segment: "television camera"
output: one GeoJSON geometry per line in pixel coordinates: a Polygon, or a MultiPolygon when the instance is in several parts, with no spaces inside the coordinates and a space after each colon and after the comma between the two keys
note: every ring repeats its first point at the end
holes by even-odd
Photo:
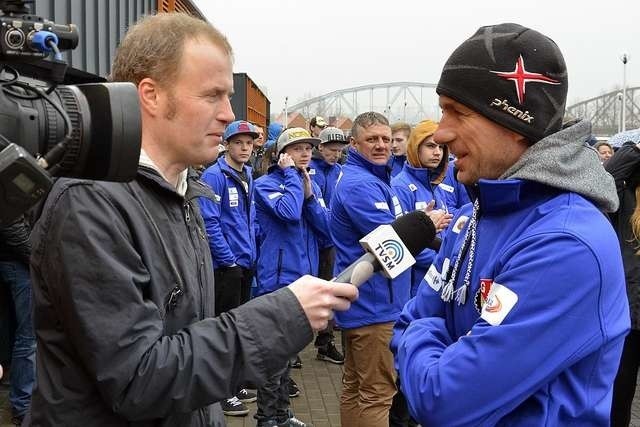
{"type": "Polygon", "coordinates": [[[132,83],[106,83],[103,78],[68,68],[61,52],[75,49],[78,44],[78,30],[74,24],[62,25],[30,14],[25,1],[0,1],[0,227],[9,224],[36,204],[47,192],[56,177],[72,177],[95,180],[128,181],[135,176],[140,151],[141,135],[140,113],[136,88],[132,83]]]}

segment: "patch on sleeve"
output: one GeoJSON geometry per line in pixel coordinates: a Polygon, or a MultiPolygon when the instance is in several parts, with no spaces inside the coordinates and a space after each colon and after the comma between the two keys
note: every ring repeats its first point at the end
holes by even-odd
{"type": "Polygon", "coordinates": [[[389,207],[387,203],[385,202],[375,202],[374,204],[377,209],[384,210],[389,210],[389,207]]]}
{"type": "Polygon", "coordinates": [[[393,204],[394,208],[394,215],[397,219],[400,216],[402,216],[403,212],[401,205],[397,196],[393,196],[392,199],[393,204]]]}
{"type": "Polygon", "coordinates": [[[408,186],[409,190],[413,192],[417,191],[417,186],[415,184],[411,183],[408,186]]]}
{"type": "Polygon", "coordinates": [[[316,169],[312,168],[308,170],[308,174],[311,175],[316,175],[316,169]]]}
{"type": "Polygon", "coordinates": [[[275,192],[268,195],[268,199],[272,200],[278,197],[284,196],[283,195],[283,193],[279,192],[275,192]]]}
{"type": "Polygon", "coordinates": [[[214,194],[214,197],[215,201],[219,203],[220,201],[221,203],[221,196],[217,194],[214,194]]]}
{"type": "Polygon", "coordinates": [[[428,284],[434,291],[439,292],[442,285],[442,280],[440,272],[436,268],[433,264],[432,264],[425,275],[424,279],[428,284]]]}
{"type": "Polygon", "coordinates": [[[494,282],[492,285],[486,301],[482,308],[481,318],[491,325],[496,326],[501,324],[512,309],[516,304],[518,300],[517,294],[503,285],[494,282]]]}
{"type": "Polygon", "coordinates": [[[464,215],[459,217],[451,229],[454,233],[459,234],[464,228],[469,218],[470,217],[464,215]]]}
{"type": "Polygon", "coordinates": [[[449,185],[444,183],[440,183],[438,186],[444,190],[450,193],[453,193],[455,188],[449,185]]]}

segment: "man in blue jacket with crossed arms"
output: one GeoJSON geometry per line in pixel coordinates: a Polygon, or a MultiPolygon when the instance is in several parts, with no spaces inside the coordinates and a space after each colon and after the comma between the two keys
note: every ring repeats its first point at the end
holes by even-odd
{"type": "Polygon", "coordinates": [[[459,211],[415,298],[407,303],[395,327],[392,346],[402,388],[413,416],[423,425],[443,426],[546,425],[608,426],[613,383],[629,321],[620,251],[615,234],[602,211],[614,211],[618,203],[613,179],[600,167],[597,154],[583,143],[590,134],[590,124],[583,121],[562,130],[567,88],[567,72],[561,52],[552,40],[540,33],[513,23],[481,28],[453,52],[443,69],[437,88],[443,115],[433,140],[447,146],[456,156],[457,178],[472,189],[472,202],[459,211]]]}

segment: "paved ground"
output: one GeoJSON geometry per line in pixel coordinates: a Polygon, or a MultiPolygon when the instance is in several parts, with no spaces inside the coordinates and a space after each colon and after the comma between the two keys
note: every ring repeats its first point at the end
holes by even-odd
{"type": "MultiPolygon", "coordinates": [[[[292,369],[293,376],[303,392],[299,397],[291,399],[294,412],[298,418],[316,427],[336,427],[340,426],[338,397],[341,389],[341,366],[315,360],[315,349],[310,345],[301,355],[303,366],[302,370],[292,369]]],[[[11,427],[8,406],[8,390],[4,383],[0,388],[0,427],[11,427]]],[[[248,417],[227,417],[228,427],[255,427],[255,421],[252,417],[256,409],[255,403],[249,405],[251,412],[248,417]]],[[[632,427],[640,427],[640,387],[638,387],[632,410],[632,427]]]]}

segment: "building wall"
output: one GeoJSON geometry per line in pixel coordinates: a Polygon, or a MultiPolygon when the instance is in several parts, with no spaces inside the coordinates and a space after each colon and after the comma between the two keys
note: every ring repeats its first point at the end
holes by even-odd
{"type": "Polygon", "coordinates": [[[182,11],[204,19],[202,14],[197,7],[187,0],[35,0],[32,9],[34,14],[53,21],[58,24],[74,24],[78,26],[79,34],[79,44],[77,48],[64,54],[69,66],[104,77],[108,75],[116,49],[127,30],[129,26],[145,15],[152,14],[158,11],[182,11]]]}

